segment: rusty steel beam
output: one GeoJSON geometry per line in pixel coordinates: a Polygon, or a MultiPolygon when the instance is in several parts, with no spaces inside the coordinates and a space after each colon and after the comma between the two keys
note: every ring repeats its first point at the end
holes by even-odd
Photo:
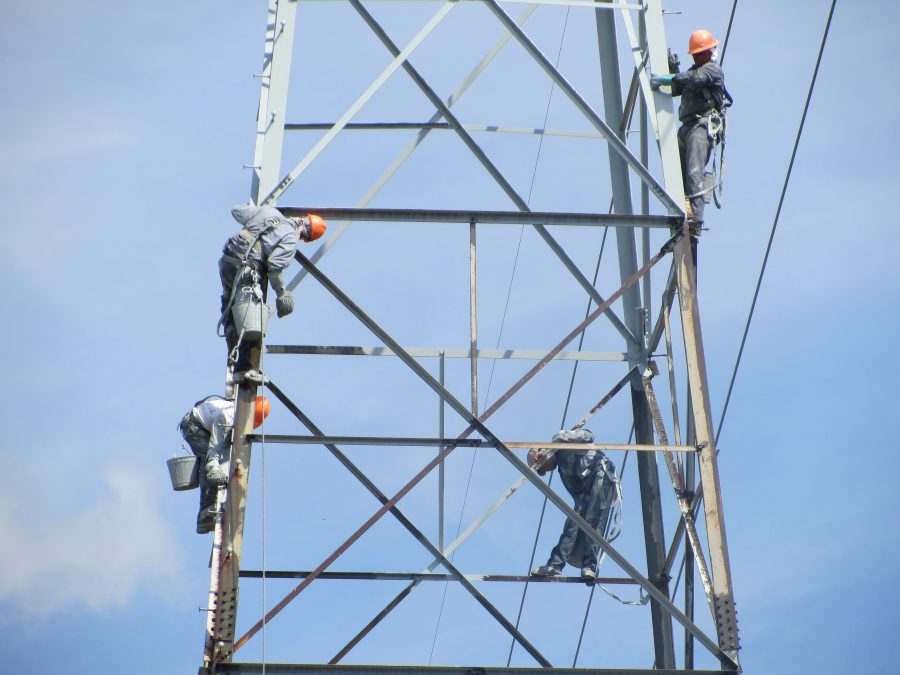
{"type": "MultiPolygon", "coordinates": [[[[389,510],[405,529],[431,553],[451,574],[452,578],[460,583],[501,625],[507,631],[544,667],[551,665],[542,655],[504,616],[501,612],[488,601],[456,567],[396,506],[392,506],[389,510]]],[[[329,443],[325,446],[338,461],[354,475],[373,496],[384,505],[388,502],[388,498],[336,445],[329,443]]],[[[268,388],[290,412],[312,432],[321,435],[321,431],[279,387],[269,381],[268,388]]],[[[304,579],[317,578],[322,572],[314,575],[311,571],[304,579]]]]}
{"type": "MultiPolygon", "coordinates": [[[[588,581],[578,576],[565,576],[543,577],[524,575],[466,574],[462,577],[469,581],[500,582],[557,583],[577,583],[591,585],[597,583],[615,585],[636,585],[634,579],[615,577],[598,577],[588,581]]],[[[458,581],[457,577],[451,574],[395,572],[323,572],[318,575],[319,580],[373,580],[396,581],[438,581],[445,582],[458,581]]],[[[240,576],[244,578],[288,579],[302,579],[310,575],[312,571],[262,570],[242,570],[240,576]]]]}
{"type": "MultiPolygon", "coordinates": [[[[356,436],[308,435],[252,434],[247,438],[254,442],[306,445],[331,444],[362,446],[388,446],[421,447],[444,446],[448,442],[446,438],[430,437],[390,437],[356,436]]],[[[540,441],[503,441],[508,448],[527,448],[540,447],[566,452],[581,452],[590,450],[611,451],[664,452],[695,452],[699,450],[698,446],[674,444],[621,444],[599,443],[559,443],[540,441]]],[[[494,446],[491,442],[479,439],[458,439],[453,443],[457,447],[485,448],[494,446]]]]}
{"type": "MultiPolygon", "coordinates": [[[[690,392],[696,441],[703,449],[697,456],[704,497],[705,518],[713,589],[713,610],[720,648],[732,663],[737,664],[740,647],[724,519],[724,510],[717,461],[717,454],[712,426],[708,384],[700,325],[699,309],[696,294],[696,271],[687,221],[684,227],[685,236],[676,244],[674,260],[676,272],[689,387],[690,392]]],[[[723,660],[723,668],[732,665],[723,660]]]]}
{"type": "MultiPolygon", "coordinates": [[[[483,424],[483,420],[509,399],[548,362],[594,320],[607,309],[608,303],[620,297],[671,251],[683,235],[678,231],[663,246],[658,253],[624,283],[618,290],[565,337],[547,356],[516,383],[488,409],[481,419],[477,418],[449,392],[387,333],[299,251],[294,256],[314,278],[362,323],[396,353],[399,358],[470,425],[459,437],[463,438],[475,431],[493,443],[498,452],[559,509],[590,539],[596,544],[643,588],[660,607],[689,631],[713,654],[729,667],[736,667],[736,663],[696,625],[673,604],[666,593],[662,592],[642,574],[598,532],[542,481],[483,424]]],[[[452,444],[444,450],[395,496],[393,503],[400,499],[455,448],[452,444]]],[[[322,571],[388,510],[385,505],[317,570],[322,571]]]]}
{"type": "Polygon", "coordinates": [[[218,675],[735,675],[733,670],[636,669],[626,668],[600,669],[544,668],[537,670],[533,668],[473,667],[386,665],[344,665],[257,663],[229,663],[218,665],[214,672],[218,675]]]}
{"type": "MultiPolygon", "coordinates": [[[[464,439],[477,430],[483,435],[496,438],[482,423],[501,407],[580,333],[603,313],[661,259],[671,251],[681,235],[676,233],[661,249],[659,253],[646,264],[567,335],[539,362],[534,366],[483,413],[480,418],[476,418],[463,406],[408,354],[403,350],[401,346],[348,297],[298,250],[294,256],[307,271],[391,349],[434,391],[471,424],[458,438],[464,439]]],[[[455,449],[455,445],[451,443],[438,454],[342,544],[305,579],[270,610],[265,617],[251,627],[235,644],[235,651],[260,630],[263,625],[277,614],[288,604],[319,574],[346,551],[350,546],[455,449]]],[[[573,520],[582,522],[588,530],[593,530],[567,504],[562,503],[563,511],[574,516],[573,520]]],[[[707,645],[708,639],[691,623],[700,641],[707,645]]],[[[654,592],[665,600],[674,612],[679,611],[647,581],[654,592]]],[[[621,564],[626,565],[629,572],[634,568],[616,552],[621,564]]],[[[541,481],[534,479],[542,491],[547,489],[541,481]]],[[[641,577],[635,569],[632,577],[641,577]]],[[[554,504],[559,499],[553,494],[554,504]]],[[[602,541],[611,550],[609,543],[602,541]]],[[[496,440],[495,445],[503,443],[496,440]]]]}

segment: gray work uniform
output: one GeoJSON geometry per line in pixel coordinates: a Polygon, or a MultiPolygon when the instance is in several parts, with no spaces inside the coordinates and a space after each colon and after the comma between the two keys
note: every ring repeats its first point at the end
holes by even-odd
{"type": "MultiPolygon", "coordinates": [[[[215,459],[222,465],[229,461],[234,407],[233,402],[218,396],[211,396],[197,402],[182,419],[179,426],[183,437],[203,465],[211,459],[215,459]]],[[[201,465],[199,473],[200,485],[200,512],[215,503],[217,489],[207,481],[205,471],[201,465]]]]}
{"type": "MultiPolygon", "coordinates": [[[[605,532],[611,511],[616,499],[615,466],[602,452],[591,450],[583,453],[559,451],[555,453],[559,475],[566,489],[574,499],[573,509],[603,536],[605,532]]],[[[552,549],[547,565],[562,571],[566,563],[576,567],[596,569],[599,547],[580,530],[574,521],[567,517],[558,544],[552,549]]]]}
{"type": "MultiPolygon", "coordinates": [[[[299,242],[295,224],[274,207],[258,207],[251,204],[239,204],[232,209],[232,215],[244,228],[226,241],[219,262],[219,272],[222,285],[221,308],[228,353],[232,352],[238,338],[230,310],[226,312],[235,285],[252,285],[257,278],[264,290],[266,283],[266,275],[269,270],[282,270],[288,267],[293,259],[299,242]]],[[[241,349],[235,370],[246,370],[249,366],[249,350],[241,349]]]]}
{"type": "Polygon", "coordinates": [[[704,201],[702,193],[704,173],[716,141],[709,136],[707,123],[711,112],[721,113],[725,103],[725,88],[723,71],[719,65],[711,61],[699,66],[695,65],[686,71],[675,74],[672,81],[672,96],[681,96],[679,118],[682,124],[678,132],[678,137],[685,194],[690,202],[693,220],[702,223],[704,218],[704,201]]]}

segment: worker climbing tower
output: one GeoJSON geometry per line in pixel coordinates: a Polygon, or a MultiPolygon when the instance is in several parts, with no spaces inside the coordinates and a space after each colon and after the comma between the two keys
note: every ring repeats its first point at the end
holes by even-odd
{"type": "Polygon", "coordinates": [[[202,673],[432,672],[574,668],[603,673],[738,671],[739,641],[696,289],[695,255],[686,219],[672,97],[650,88],[649,74],[669,71],[662,2],[536,0],[530,3],[489,0],[409,2],[269,0],[250,198],[291,216],[317,212],[329,222],[328,236],[297,253],[291,283],[297,307],[293,315],[269,324],[266,338],[250,359],[263,376],[239,379],[229,480],[214,533],[202,673]],[[574,512],[569,495],[525,464],[527,448],[565,446],[549,442],[556,430],[589,424],[595,440],[568,448],[602,450],[617,466],[625,493],[621,535],[613,543],[574,512]],[[552,546],[564,517],[571,518],[604,555],[597,579],[530,576],[529,569],[552,546]],[[253,403],[264,389],[273,411],[261,429],[253,429],[253,403]]]}

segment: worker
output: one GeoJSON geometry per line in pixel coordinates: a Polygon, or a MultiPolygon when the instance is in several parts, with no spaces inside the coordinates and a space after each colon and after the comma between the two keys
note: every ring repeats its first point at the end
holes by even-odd
{"type": "MultiPolygon", "coordinates": [[[[528,454],[528,464],[541,476],[557,467],[563,484],[574,500],[574,510],[605,538],[607,534],[610,515],[620,496],[618,480],[613,463],[599,450],[578,451],[556,450],[545,448],[532,448],[528,454]]],[[[567,518],[557,545],[553,548],[546,564],[536,568],[531,573],[536,576],[559,576],[567,563],[580,568],[582,580],[590,581],[596,578],[599,547],[581,531],[572,519],[567,518]]],[[[594,437],[592,432],[586,429],[561,430],[553,436],[553,442],[593,443],[594,437]]]]}
{"type": "Polygon", "coordinates": [[[235,324],[231,309],[236,291],[242,287],[258,289],[258,300],[261,304],[266,278],[276,294],[276,309],[278,317],[288,316],[294,310],[294,300],[283,276],[285,269],[290,265],[300,240],[311,242],[322,236],[326,229],[326,221],[314,214],[288,218],[275,208],[247,203],[235,206],[231,212],[236,221],[244,227],[225,242],[219,262],[219,270],[222,286],[220,325],[224,330],[230,363],[235,362],[235,373],[249,369],[249,353],[240,330],[235,324]],[[235,351],[240,341],[243,348],[235,351]]]}
{"type": "Polygon", "coordinates": [[[682,125],[678,132],[678,138],[686,203],[686,215],[693,232],[698,234],[704,219],[704,197],[713,187],[704,188],[705,170],[716,144],[724,138],[724,110],[733,102],[725,87],[723,70],[717,62],[719,41],[707,30],[700,29],[690,35],[688,53],[693,57],[694,65],[684,72],[679,72],[680,62],[676,54],[669,52],[669,75],[651,75],[650,83],[652,88],[657,89],[663,85],[670,85],[672,96],[682,96],[678,114],[682,125]]]}
{"type": "MultiPolygon", "coordinates": [[[[197,401],[179,423],[179,428],[183,437],[199,461],[200,507],[198,514],[196,530],[198,534],[208,533],[215,527],[216,501],[218,489],[227,483],[228,477],[223,467],[229,460],[233,427],[234,409],[234,401],[214,395],[197,401]]],[[[255,403],[254,418],[254,427],[258,427],[269,413],[270,407],[269,400],[262,396],[258,396],[255,403]]]]}

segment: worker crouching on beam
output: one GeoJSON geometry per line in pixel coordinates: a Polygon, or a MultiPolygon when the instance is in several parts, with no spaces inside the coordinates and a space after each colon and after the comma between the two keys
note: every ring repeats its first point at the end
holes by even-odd
{"type": "MultiPolygon", "coordinates": [[[[197,520],[197,534],[206,534],[214,529],[217,508],[216,501],[218,490],[228,483],[227,467],[231,452],[234,411],[234,401],[214,395],[197,401],[179,423],[181,434],[201,464],[199,471],[200,505],[197,520]]],[[[254,427],[260,426],[270,410],[268,398],[257,396],[255,406],[254,427]]]]}
{"type": "MultiPolygon", "coordinates": [[[[541,475],[558,468],[563,485],[574,499],[574,510],[610,542],[618,534],[621,497],[621,491],[614,464],[600,451],[575,452],[542,448],[532,448],[528,454],[528,464],[541,475]]],[[[575,522],[567,518],[559,541],[552,551],[546,564],[536,568],[531,573],[536,576],[559,576],[567,563],[580,568],[582,580],[590,581],[596,578],[599,547],[579,529],[575,522]]],[[[553,436],[552,442],[593,443],[594,437],[592,432],[586,429],[561,430],[553,436]]]]}
{"type": "Polygon", "coordinates": [[[219,270],[222,288],[219,328],[224,329],[230,364],[236,374],[249,370],[249,345],[261,339],[264,329],[262,294],[268,280],[276,294],[276,310],[279,318],[286,316],[294,310],[293,294],[287,288],[283,274],[293,259],[300,240],[311,242],[322,236],[326,229],[325,220],[314,214],[289,219],[274,207],[239,204],[232,209],[232,216],[244,227],[225,242],[219,262],[219,270]]]}
{"type": "Polygon", "coordinates": [[[703,184],[707,165],[716,145],[724,140],[725,126],[725,109],[731,105],[733,100],[726,90],[723,71],[718,62],[718,42],[709,31],[701,29],[693,32],[690,37],[688,53],[693,57],[694,65],[685,71],[679,72],[680,61],[676,53],[669,52],[669,75],[651,74],[650,83],[653,89],[669,85],[673,96],[680,96],[679,117],[681,124],[678,135],[687,217],[693,233],[698,234],[704,220],[704,206],[716,186],[703,184]]]}

